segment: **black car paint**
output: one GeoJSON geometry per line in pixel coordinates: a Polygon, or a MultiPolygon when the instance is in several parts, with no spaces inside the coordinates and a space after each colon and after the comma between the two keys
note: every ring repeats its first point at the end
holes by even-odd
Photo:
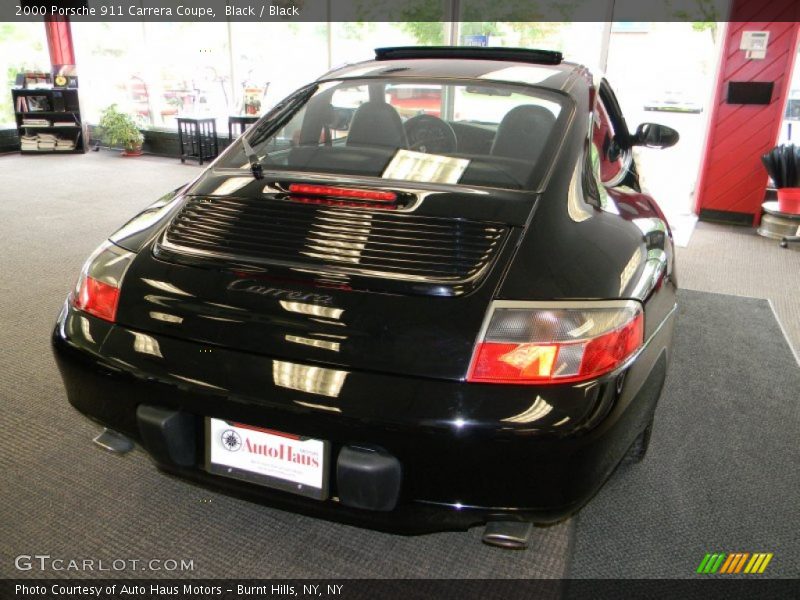
{"type": "MultiPolygon", "coordinates": [[[[461,296],[434,297],[426,294],[374,292],[296,270],[182,260],[154,254],[166,226],[185,200],[183,193],[208,194],[226,174],[209,170],[194,184],[167,196],[112,236],[112,242],[139,254],[124,281],[118,323],[113,325],[76,310],[67,301],[53,333],[55,354],[71,403],[87,416],[140,440],[135,408],[144,402],[195,414],[199,433],[206,415],[330,440],[333,457],[347,443],[377,444],[401,460],[404,470],[400,502],[394,512],[382,513],[344,507],[333,499],[319,502],[208,474],[203,469],[203,435],[197,434],[197,463],[193,468],[164,463],[160,467],[202,483],[274,505],[382,529],[411,533],[469,526],[505,514],[550,523],[572,514],[599,489],[636,437],[651,420],[665,376],[675,314],[676,290],[671,235],[655,202],[633,189],[611,189],[605,207],[584,188],[578,176],[585,156],[588,119],[576,117],[567,129],[555,164],[541,193],[489,191],[496,200],[488,211],[480,189],[458,193],[433,187],[417,209],[424,214],[481,218],[510,226],[510,233],[481,286],[461,296]],[[476,335],[491,299],[605,299],[622,297],[642,300],[645,310],[646,346],[621,369],[590,383],[534,386],[472,384],[463,382],[476,335]],[[281,388],[272,374],[278,364],[342,373],[339,390],[281,388]],[[313,304],[342,311],[340,319],[313,320],[313,316],[283,310],[280,300],[313,304]],[[319,337],[317,333],[339,336],[339,352],[286,342],[286,335],[319,337]],[[514,422],[540,396],[554,409],[535,423],[514,422]],[[134,351],[136,334],[148,336],[158,344],[158,355],[134,351]],[[162,307],[184,320],[171,323],[148,317],[162,307]],[[155,289],[143,280],[170,282],[184,293],[155,289]],[[636,270],[620,281],[637,253],[636,270]]],[[[589,84],[566,67],[554,76],[578,107],[589,105],[589,84]]],[[[429,71],[471,77],[482,67],[457,61],[421,61],[429,71]]],[[[237,193],[260,193],[261,181],[237,193]]]]}

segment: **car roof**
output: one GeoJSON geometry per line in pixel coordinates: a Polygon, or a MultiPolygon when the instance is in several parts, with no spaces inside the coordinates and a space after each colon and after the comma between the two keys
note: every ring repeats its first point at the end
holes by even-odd
{"type": "Polygon", "coordinates": [[[446,58],[385,58],[381,60],[372,60],[341,66],[330,71],[321,77],[319,81],[355,78],[370,78],[377,77],[389,79],[459,79],[471,81],[488,81],[529,85],[568,92],[581,81],[586,85],[591,85],[592,76],[586,68],[576,63],[568,62],[549,63],[505,58],[499,59],[488,58],[488,53],[486,58],[464,58],[460,57],[446,58]]]}

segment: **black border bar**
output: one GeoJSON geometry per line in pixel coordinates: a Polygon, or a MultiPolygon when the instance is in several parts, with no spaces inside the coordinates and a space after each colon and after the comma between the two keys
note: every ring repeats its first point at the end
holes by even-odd
{"type": "MultiPolygon", "coordinates": [[[[396,0],[4,0],[0,4],[0,21],[36,21],[46,17],[66,17],[78,21],[191,21],[214,22],[238,21],[257,22],[358,22],[381,21],[393,22],[448,21],[475,22],[536,22],[561,21],[604,22],[609,21],[632,22],[704,22],[737,20],[736,0],[396,0]]],[[[800,3],[787,7],[786,2],[763,2],[755,9],[748,4],[747,21],[800,21],[800,3]]]]}
{"type": "Polygon", "coordinates": [[[729,600],[748,599],[781,600],[800,597],[800,579],[765,579],[758,576],[732,577],[696,576],[692,579],[674,580],[653,579],[621,580],[441,580],[331,579],[322,580],[146,579],[8,579],[0,581],[0,598],[7,600],[33,599],[86,600],[94,597],[103,600],[262,600],[266,598],[308,600],[372,600],[376,599],[435,600],[452,598],[459,600],[484,600],[488,598],[519,599],[539,598],[550,599],[648,599],[673,598],[713,600],[729,600]]]}

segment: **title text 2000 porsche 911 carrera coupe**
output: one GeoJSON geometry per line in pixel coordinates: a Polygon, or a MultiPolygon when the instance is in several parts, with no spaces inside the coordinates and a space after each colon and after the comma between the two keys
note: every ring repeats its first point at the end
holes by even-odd
{"type": "Polygon", "coordinates": [[[640,190],[632,153],[633,146],[668,147],[679,139],[675,130],[648,122],[629,132],[609,83],[553,52],[511,48],[380,48],[374,60],[334,70],[275,106],[192,183],[163,197],[108,238],[89,258],[59,317],[52,340],[70,404],[103,425],[142,444],[162,470],[270,505],[391,531],[417,533],[486,524],[485,542],[524,547],[532,525],[563,520],[587,502],[623,459],[644,456],[669,357],[677,301],[671,232],[656,202],[640,190]]]}

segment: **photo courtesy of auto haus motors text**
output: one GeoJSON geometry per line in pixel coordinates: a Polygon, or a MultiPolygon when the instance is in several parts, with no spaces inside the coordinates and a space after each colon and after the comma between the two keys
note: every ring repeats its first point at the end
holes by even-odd
{"type": "Polygon", "coordinates": [[[341,597],[344,584],[311,584],[295,585],[287,584],[253,585],[238,584],[229,588],[224,585],[202,585],[187,583],[165,585],[153,583],[148,584],[128,583],[110,583],[101,585],[50,584],[29,585],[16,583],[14,592],[17,597],[99,598],[123,598],[156,597],[161,598],[178,597],[182,598],[203,597],[221,597],[226,594],[234,594],[234,597],[275,597],[326,598],[341,597]]]}
{"type": "Polygon", "coordinates": [[[0,600],[36,598],[66,600],[429,599],[699,597],[724,600],[800,597],[800,479],[793,477],[800,462],[800,312],[800,1],[782,0],[16,0],[0,4],[0,450],[0,600]]]}

